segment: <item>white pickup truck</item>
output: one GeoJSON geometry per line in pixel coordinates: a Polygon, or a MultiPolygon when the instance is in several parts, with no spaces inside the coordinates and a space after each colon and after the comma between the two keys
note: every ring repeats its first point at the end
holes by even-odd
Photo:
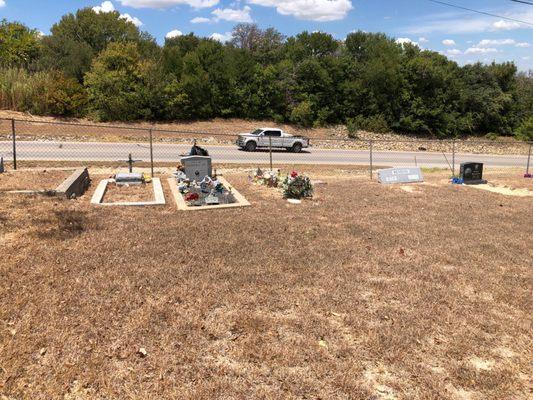
{"type": "Polygon", "coordinates": [[[258,148],[268,148],[272,145],[272,148],[284,148],[290,151],[297,153],[301,152],[305,148],[309,147],[309,139],[302,136],[294,136],[284,132],[283,130],[276,128],[261,128],[249,133],[245,133],[239,134],[236,144],[246,151],[254,152],[258,148]]]}

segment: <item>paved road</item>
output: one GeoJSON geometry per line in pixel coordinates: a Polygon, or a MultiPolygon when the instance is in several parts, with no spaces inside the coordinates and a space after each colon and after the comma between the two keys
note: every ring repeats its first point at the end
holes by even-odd
{"type": "MultiPolygon", "coordinates": [[[[148,144],[123,143],[83,142],[48,142],[34,141],[30,142],[21,141],[17,143],[17,160],[52,161],[117,161],[127,159],[129,152],[136,160],[150,161],[150,150],[148,144]]],[[[356,150],[345,150],[310,148],[308,152],[297,154],[284,151],[273,152],[273,161],[278,164],[320,164],[343,165],[368,165],[369,161],[368,151],[356,150]]],[[[377,166],[399,166],[416,165],[430,167],[447,167],[452,158],[451,154],[446,154],[448,162],[442,153],[426,152],[401,152],[373,151],[373,163],[377,166]]],[[[225,163],[247,163],[252,164],[269,163],[269,151],[261,151],[253,153],[244,152],[232,146],[207,146],[214,162],[225,163]]],[[[475,161],[484,162],[486,166],[501,167],[526,167],[527,155],[490,155],[456,154],[456,164],[465,161],[475,161]]],[[[178,162],[180,154],[186,154],[189,150],[191,145],[165,144],[154,144],[154,162],[178,162]]],[[[7,161],[12,159],[12,142],[2,141],[0,145],[0,155],[7,161]]]]}

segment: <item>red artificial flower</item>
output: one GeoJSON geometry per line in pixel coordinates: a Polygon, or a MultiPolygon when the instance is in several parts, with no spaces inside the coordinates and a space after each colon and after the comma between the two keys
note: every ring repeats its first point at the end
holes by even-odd
{"type": "Polygon", "coordinates": [[[198,200],[199,198],[199,197],[198,193],[188,193],[185,197],[185,201],[189,201],[187,202],[198,200]]]}
{"type": "Polygon", "coordinates": [[[295,171],[292,171],[291,174],[291,178],[296,178],[298,175],[299,174],[295,171]]]}

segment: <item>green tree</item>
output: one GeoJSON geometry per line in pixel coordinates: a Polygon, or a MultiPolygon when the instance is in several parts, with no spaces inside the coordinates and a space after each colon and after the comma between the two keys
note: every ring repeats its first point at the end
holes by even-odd
{"type": "Polygon", "coordinates": [[[21,23],[15,22],[9,22],[4,19],[0,21],[0,66],[5,67],[17,67],[28,66],[38,57],[40,48],[40,41],[38,31],[30,29],[21,23]]]}
{"type": "Polygon", "coordinates": [[[154,63],[142,59],[138,47],[135,43],[112,43],[94,60],[91,70],[86,74],[85,81],[89,102],[89,111],[92,117],[100,121],[123,120],[132,120],[144,118],[151,118],[153,114],[150,107],[151,101],[150,94],[152,94],[149,77],[155,69],[154,63]]]}
{"type": "Polygon", "coordinates": [[[111,43],[124,42],[132,42],[137,44],[140,53],[146,57],[157,57],[159,49],[154,40],[147,34],[142,32],[132,23],[122,18],[118,12],[97,13],[90,8],[84,8],[73,14],[64,15],[61,20],[51,28],[51,35],[43,40],[43,56],[39,63],[40,69],[60,69],[70,76],[75,77],[81,81],[84,75],[90,68],[93,59],[111,43]]]}

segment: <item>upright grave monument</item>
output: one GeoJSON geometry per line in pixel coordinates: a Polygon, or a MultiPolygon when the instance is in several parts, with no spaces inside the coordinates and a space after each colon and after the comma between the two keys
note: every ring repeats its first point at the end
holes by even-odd
{"type": "Polygon", "coordinates": [[[470,185],[479,184],[485,184],[488,182],[483,179],[483,163],[475,162],[465,162],[460,164],[460,177],[464,184],[470,185]]]}
{"type": "Polygon", "coordinates": [[[181,162],[183,166],[184,172],[188,180],[200,182],[207,176],[210,177],[212,176],[212,162],[211,157],[207,156],[195,156],[187,156],[181,158],[181,162]]]}

